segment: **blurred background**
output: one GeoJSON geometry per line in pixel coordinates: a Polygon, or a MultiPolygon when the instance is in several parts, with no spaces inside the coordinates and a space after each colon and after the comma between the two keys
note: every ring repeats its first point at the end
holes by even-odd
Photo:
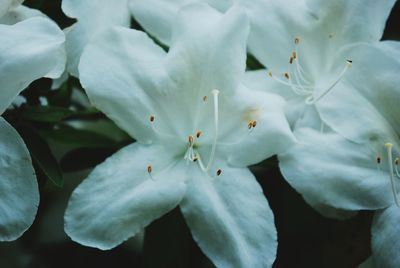
{"type": "MultiPolygon", "coordinates": [[[[51,89],[52,82],[46,78],[33,82],[23,93],[25,104],[15,103],[14,108],[7,111],[4,116],[18,131],[24,139],[32,155],[41,193],[41,200],[36,220],[30,229],[17,241],[0,243],[0,268],[36,267],[40,268],[55,267],[172,267],[213,267],[194,242],[180,212],[176,209],[154,222],[142,233],[108,252],[81,246],[71,241],[63,231],[63,214],[72,191],[87,175],[93,167],[122,147],[134,141],[97,110],[91,107],[77,79],[71,78],[55,91],[51,89]]],[[[271,158],[253,167],[253,171],[261,185],[275,215],[279,243],[278,254],[274,267],[298,267],[355,268],[370,255],[370,227],[373,213],[367,211],[352,215],[342,215],[348,219],[338,220],[324,218],[308,206],[303,200],[284,180],[279,171],[276,158],[271,158]]],[[[75,22],[62,14],[60,0],[26,0],[25,5],[39,9],[58,23],[61,28],[69,26],[75,22]]],[[[400,4],[398,1],[388,21],[384,39],[400,40],[400,4]]],[[[248,69],[255,69],[261,66],[250,56],[248,62],[248,69]]],[[[132,19],[132,27],[140,29],[139,25],[132,19]]]]}

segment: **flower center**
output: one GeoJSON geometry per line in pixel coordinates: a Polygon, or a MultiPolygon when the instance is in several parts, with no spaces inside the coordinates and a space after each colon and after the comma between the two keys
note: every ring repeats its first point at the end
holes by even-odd
{"type": "Polygon", "coordinates": [[[287,72],[284,72],[282,78],[274,76],[271,70],[268,73],[268,75],[278,82],[287,86],[289,86],[296,95],[302,96],[306,97],[304,102],[308,105],[312,105],[321,99],[331,91],[341,80],[344,76],[347,71],[352,65],[352,60],[346,60],[344,68],[342,70],[329,86],[321,88],[317,88],[314,84],[314,82],[309,79],[307,74],[305,70],[302,66],[300,62],[299,52],[297,48],[300,43],[300,38],[296,37],[294,40],[294,47],[289,58],[287,72]]]}

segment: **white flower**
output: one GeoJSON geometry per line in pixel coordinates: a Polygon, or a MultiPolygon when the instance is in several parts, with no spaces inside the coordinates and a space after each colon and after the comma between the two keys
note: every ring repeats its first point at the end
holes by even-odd
{"type": "Polygon", "coordinates": [[[62,11],[68,16],[72,18],[76,18],[77,22],[64,30],[66,34],[67,66],[67,71],[73,76],[78,77],[78,66],[81,55],[84,48],[95,36],[105,30],[115,26],[122,26],[129,27],[130,23],[130,15],[128,7],[128,0],[83,0],[62,0],[62,11]]]}
{"type": "MultiPolygon", "coordinates": [[[[32,81],[44,76],[53,78],[61,74],[65,66],[64,34],[54,23],[28,8],[16,7],[14,10],[11,1],[9,6],[5,7],[6,2],[2,2],[1,9],[2,16],[0,22],[13,25],[0,24],[0,115],[4,112],[22,90],[28,86],[32,81]],[[35,17],[18,22],[30,14],[35,17]]],[[[0,117],[0,241],[9,241],[18,238],[33,222],[39,201],[39,196],[37,184],[29,153],[22,139],[18,134],[4,119],[0,117]]]]}
{"type": "Polygon", "coordinates": [[[196,241],[208,257],[219,267],[263,267],[272,265],[276,252],[276,234],[272,212],[255,178],[245,166],[256,163],[267,157],[284,150],[295,142],[284,116],[282,99],[276,95],[248,90],[240,83],[245,67],[248,21],[240,9],[232,9],[223,15],[203,4],[187,6],[177,15],[172,44],[167,54],[142,32],[121,28],[117,28],[103,34],[86,48],[79,67],[80,79],[92,102],[138,142],[122,149],[96,168],[72,194],[65,215],[65,230],[73,240],[85,245],[106,249],[112,248],[132,236],[152,221],[179,205],[196,241]]]}

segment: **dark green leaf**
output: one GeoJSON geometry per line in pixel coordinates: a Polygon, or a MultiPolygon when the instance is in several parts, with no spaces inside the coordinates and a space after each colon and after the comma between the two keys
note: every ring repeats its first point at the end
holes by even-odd
{"type": "Polygon", "coordinates": [[[64,155],[61,160],[61,167],[64,172],[71,172],[85,169],[92,168],[101,163],[108,157],[115,153],[117,149],[107,148],[82,148],[73,150],[64,155]]]}
{"type": "Polygon", "coordinates": [[[57,186],[61,187],[63,184],[63,178],[61,170],[59,165],[53,154],[50,149],[46,141],[38,134],[36,130],[31,127],[27,125],[19,126],[18,129],[28,148],[36,167],[40,168],[41,172],[57,186]]]}
{"type": "Polygon", "coordinates": [[[32,107],[27,107],[22,111],[21,116],[23,119],[33,121],[39,122],[56,123],[71,116],[75,114],[75,112],[68,109],[67,108],[51,106],[30,106],[32,107]]]}

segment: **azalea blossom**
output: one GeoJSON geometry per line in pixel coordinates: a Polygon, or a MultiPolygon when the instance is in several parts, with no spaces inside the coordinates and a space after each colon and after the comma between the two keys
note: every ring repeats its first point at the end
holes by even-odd
{"type": "Polygon", "coordinates": [[[245,88],[241,81],[245,70],[246,42],[249,28],[246,16],[239,8],[230,9],[226,14],[222,14],[204,4],[194,4],[185,7],[178,13],[170,49],[167,53],[157,45],[144,33],[119,27],[103,33],[84,50],[79,69],[81,81],[92,103],[138,141],[124,148],[96,167],[86,180],[73,192],[65,214],[65,230],[73,240],[82,244],[102,249],[111,249],[132,236],[155,219],[179,205],[194,238],[206,255],[219,267],[262,267],[271,266],[275,258],[277,243],[273,215],[258,183],[246,166],[256,163],[274,154],[285,150],[295,142],[284,114],[282,97],[245,88]]]}
{"type": "MultiPolygon", "coordinates": [[[[78,77],[78,66],[81,55],[85,46],[98,34],[104,30],[116,26],[122,26],[129,27],[130,23],[130,14],[128,6],[128,0],[115,0],[111,1],[107,0],[62,0],[62,10],[69,17],[77,19],[77,22],[64,30],[66,35],[67,65],[67,71],[73,76],[78,77]]],[[[64,80],[68,77],[65,76],[63,80],[64,80]]]]}
{"type": "MultiPolygon", "coordinates": [[[[28,86],[32,81],[44,76],[54,78],[60,75],[63,71],[65,62],[64,41],[64,35],[57,25],[37,12],[28,8],[15,6],[21,1],[2,1],[0,12],[3,15],[0,20],[0,36],[0,85],[2,89],[0,93],[0,114],[2,114],[22,90],[28,86]],[[30,14],[35,17],[28,18],[30,14]]],[[[38,188],[29,153],[22,139],[18,134],[4,119],[0,117],[0,241],[8,241],[17,239],[32,223],[35,217],[39,200],[38,188]]]]}

